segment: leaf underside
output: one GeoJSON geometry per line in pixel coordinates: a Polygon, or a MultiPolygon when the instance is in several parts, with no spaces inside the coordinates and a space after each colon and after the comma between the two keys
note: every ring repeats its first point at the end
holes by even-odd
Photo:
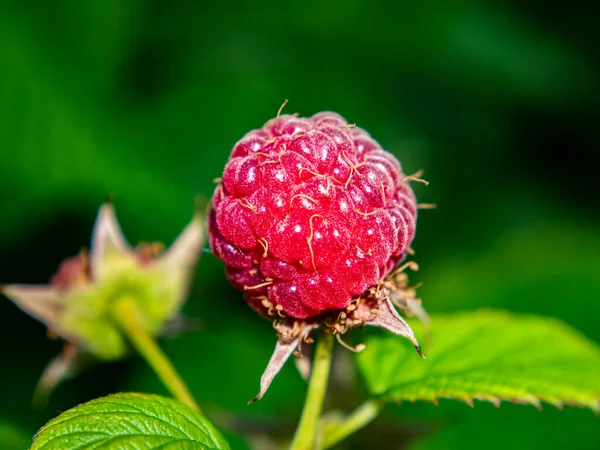
{"type": "MultiPolygon", "coordinates": [[[[395,336],[375,336],[367,339],[365,351],[358,355],[358,362],[371,394],[391,402],[426,400],[436,403],[439,398],[450,398],[464,401],[471,405],[475,399],[489,401],[497,405],[503,400],[541,407],[541,402],[550,403],[561,409],[564,405],[586,407],[600,413],[600,347],[559,320],[531,315],[519,315],[496,311],[476,311],[432,316],[432,344],[425,348],[426,360],[422,361],[414,357],[413,349],[395,336]]],[[[423,339],[423,328],[416,326],[416,334],[423,339]]]]}
{"type": "Polygon", "coordinates": [[[228,445],[217,430],[204,417],[185,406],[171,399],[153,395],[129,393],[113,395],[88,402],[65,412],[45,425],[36,436],[31,450],[103,450],[117,448],[131,450],[229,449],[228,445]]]}

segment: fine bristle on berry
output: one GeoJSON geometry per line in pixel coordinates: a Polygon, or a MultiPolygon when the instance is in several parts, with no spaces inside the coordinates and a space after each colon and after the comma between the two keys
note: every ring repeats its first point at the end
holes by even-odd
{"type": "Polygon", "coordinates": [[[261,129],[250,132],[235,145],[212,200],[212,211],[209,218],[210,245],[215,255],[225,262],[227,275],[233,286],[242,291],[253,308],[266,315],[304,319],[316,317],[329,310],[343,309],[355,298],[384,278],[405,256],[414,237],[417,206],[413,190],[397,159],[378,145],[365,130],[349,125],[338,113],[322,112],[307,119],[285,114],[269,121],[261,129]]]}

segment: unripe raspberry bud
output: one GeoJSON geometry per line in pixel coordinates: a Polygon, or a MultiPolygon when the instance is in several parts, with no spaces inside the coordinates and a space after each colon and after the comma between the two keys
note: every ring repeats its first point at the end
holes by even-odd
{"type": "Polygon", "coordinates": [[[1,291],[23,310],[47,325],[50,334],[64,339],[66,343],[63,352],[48,365],[38,385],[35,397],[45,399],[62,379],[73,374],[77,369],[83,357],[89,356],[101,360],[115,360],[126,356],[129,348],[125,335],[115,312],[124,299],[134,304],[139,314],[139,323],[146,333],[157,335],[181,321],[180,311],[191,283],[194,268],[204,241],[203,219],[198,213],[168,249],[158,243],[141,243],[135,248],[130,247],[122,233],[116,218],[112,204],[106,202],[99,210],[93,233],[90,252],[83,251],[78,255],[64,260],[48,285],[7,285],[1,291]]]}

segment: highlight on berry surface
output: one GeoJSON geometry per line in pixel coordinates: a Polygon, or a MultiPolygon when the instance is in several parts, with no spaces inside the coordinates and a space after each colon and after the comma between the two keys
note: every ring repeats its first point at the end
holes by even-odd
{"type": "Polygon", "coordinates": [[[213,253],[225,263],[227,276],[232,285],[243,293],[249,305],[263,316],[273,320],[279,341],[261,381],[261,390],[255,400],[262,397],[276,373],[303,342],[310,342],[311,330],[320,327],[335,335],[343,345],[357,352],[364,347],[351,348],[339,337],[350,329],[367,325],[381,327],[410,340],[422,356],[419,345],[411,329],[395,307],[426,322],[428,318],[413,287],[409,287],[405,269],[418,269],[415,262],[400,265],[411,251],[410,246],[414,238],[418,205],[410,182],[423,182],[420,172],[406,176],[397,158],[383,148],[365,131],[332,112],[321,112],[309,118],[280,114],[259,129],[250,131],[234,146],[212,198],[212,209],[208,217],[209,241],[213,253]]]}
{"type": "Polygon", "coordinates": [[[131,300],[137,308],[140,325],[144,331],[155,337],[173,322],[180,322],[179,312],[187,296],[193,272],[204,241],[203,219],[197,214],[168,249],[159,243],[141,243],[133,249],[127,242],[118,224],[112,203],[105,203],[99,209],[92,235],[90,252],[82,250],[79,255],[64,260],[48,285],[7,285],[2,292],[21,309],[46,325],[50,336],[63,339],[65,343],[63,352],[49,363],[40,379],[34,400],[44,402],[53,389],[65,378],[73,374],[90,359],[115,360],[127,355],[129,346],[113,313],[117,304],[124,296],[131,300]]]}

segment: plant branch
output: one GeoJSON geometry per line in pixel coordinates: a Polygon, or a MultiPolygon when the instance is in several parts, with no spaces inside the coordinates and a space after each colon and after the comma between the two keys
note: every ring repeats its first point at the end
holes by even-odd
{"type": "Polygon", "coordinates": [[[174,397],[182,403],[190,407],[197,412],[201,412],[200,408],[190,393],[188,388],[177,372],[170,361],[160,348],[152,335],[145,330],[140,320],[140,313],[135,302],[129,298],[123,298],[116,303],[114,309],[114,315],[122,329],[125,333],[135,348],[147,362],[161,381],[174,397]]]}
{"type": "Polygon", "coordinates": [[[299,424],[289,450],[313,450],[315,441],[318,422],[322,409],[330,371],[334,340],[332,333],[323,332],[317,342],[312,373],[309,384],[307,395],[299,424]]]}
{"type": "Polygon", "coordinates": [[[377,399],[371,399],[366,401],[353,412],[336,428],[330,433],[325,435],[321,449],[321,450],[325,450],[335,445],[349,436],[367,425],[377,417],[383,408],[383,403],[377,399]]]}

